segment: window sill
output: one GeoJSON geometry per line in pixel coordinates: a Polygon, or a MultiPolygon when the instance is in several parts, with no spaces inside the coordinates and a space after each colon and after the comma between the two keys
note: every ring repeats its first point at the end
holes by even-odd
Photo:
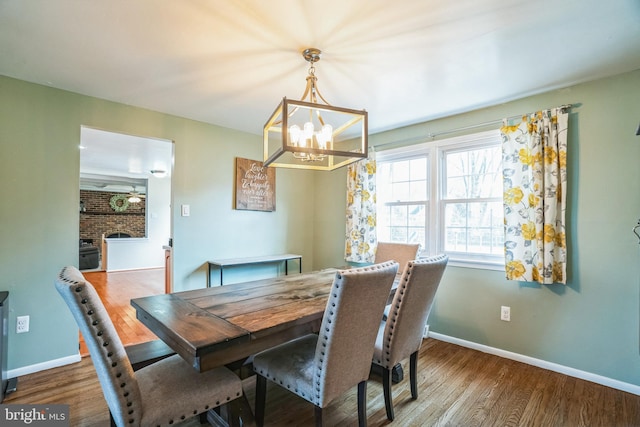
{"type": "Polygon", "coordinates": [[[454,267],[469,268],[489,270],[500,271],[505,271],[505,267],[504,262],[488,261],[472,260],[468,260],[452,258],[450,254],[448,265],[454,267]]]}

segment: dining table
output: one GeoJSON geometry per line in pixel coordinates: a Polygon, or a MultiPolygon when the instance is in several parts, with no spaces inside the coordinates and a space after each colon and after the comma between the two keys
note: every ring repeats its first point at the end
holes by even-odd
{"type": "Polygon", "coordinates": [[[136,309],[136,318],[200,372],[242,360],[260,351],[300,336],[318,331],[329,294],[337,269],[327,269],[321,271],[284,276],[260,280],[144,297],[132,299],[130,304],[136,309]]]}
{"type": "MultiPolygon", "coordinates": [[[[150,296],[132,299],[130,304],[135,308],[137,318],[198,371],[202,372],[221,366],[227,366],[236,369],[244,364],[253,354],[304,335],[318,332],[333,282],[340,269],[330,268],[324,270],[245,282],[150,296]]],[[[392,299],[398,280],[390,287],[389,304],[392,299]]],[[[250,410],[244,401],[245,417],[250,410]]]]}

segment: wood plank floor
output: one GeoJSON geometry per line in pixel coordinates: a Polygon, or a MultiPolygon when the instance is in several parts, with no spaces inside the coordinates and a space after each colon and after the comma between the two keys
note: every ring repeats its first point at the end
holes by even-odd
{"type": "MultiPolygon", "coordinates": [[[[158,338],[137,320],[135,310],[130,304],[130,299],[164,293],[164,269],[146,269],[138,270],[104,273],[106,272],[82,272],[86,279],[92,283],[104,304],[124,345],[136,344],[158,338]]],[[[88,355],[88,351],[80,334],[80,352],[82,356],[88,355]]]]}
{"type": "MultiPolygon", "coordinates": [[[[396,417],[393,426],[560,426],[600,426],[607,427],[640,426],[640,396],[627,393],[571,377],[433,339],[426,339],[422,347],[419,359],[419,398],[415,401],[411,400],[407,377],[393,388],[396,417]]],[[[71,426],[109,426],[108,411],[90,357],[84,357],[80,363],[19,377],[18,391],[8,396],[4,403],[70,404],[71,426]]],[[[269,384],[268,389],[265,425],[270,426],[313,426],[313,410],[310,404],[279,387],[269,384]]],[[[346,393],[326,410],[326,426],[357,426],[356,389],[346,393]]],[[[368,425],[373,427],[390,425],[386,418],[380,380],[372,376],[368,386],[368,425]]],[[[123,319],[117,328],[131,329],[130,338],[135,341],[144,338],[143,326],[123,319]]],[[[114,296],[109,311],[116,311],[113,307],[129,308],[128,300],[117,301],[123,292],[111,292],[114,296]]],[[[244,383],[246,395],[253,406],[255,378],[248,378],[244,383]]],[[[191,427],[200,426],[198,420],[190,420],[181,425],[191,427]]],[[[161,288],[157,292],[163,292],[162,279],[158,279],[161,288]]],[[[133,282],[146,280],[131,278],[133,282]]]]}

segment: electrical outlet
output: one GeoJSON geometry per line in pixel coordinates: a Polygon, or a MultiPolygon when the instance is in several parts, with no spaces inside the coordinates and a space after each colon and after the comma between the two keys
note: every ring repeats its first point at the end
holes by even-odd
{"type": "Polygon", "coordinates": [[[508,306],[501,306],[501,312],[500,316],[501,320],[506,321],[510,321],[510,307],[508,306]]]}
{"type": "Polygon", "coordinates": [[[17,319],[16,329],[16,333],[22,333],[29,332],[29,321],[30,319],[28,315],[26,316],[18,316],[17,319]]]}

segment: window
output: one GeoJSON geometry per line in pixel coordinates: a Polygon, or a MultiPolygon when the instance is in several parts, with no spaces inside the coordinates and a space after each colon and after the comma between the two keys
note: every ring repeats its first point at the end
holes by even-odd
{"type": "Polygon", "coordinates": [[[384,201],[377,207],[378,240],[392,242],[421,243],[425,248],[428,219],[428,194],[427,190],[428,182],[428,168],[426,156],[421,156],[413,159],[382,163],[377,166],[377,180],[378,190],[377,201],[384,201]],[[380,186],[380,182],[385,184],[380,186]]]}
{"type": "Polygon", "coordinates": [[[472,266],[484,266],[488,268],[504,268],[501,151],[499,131],[492,131],[380,152],[377,156],[378,220],[378,241],[421,243],[423,255],[446,252],[452,264],[472,266]]]}

